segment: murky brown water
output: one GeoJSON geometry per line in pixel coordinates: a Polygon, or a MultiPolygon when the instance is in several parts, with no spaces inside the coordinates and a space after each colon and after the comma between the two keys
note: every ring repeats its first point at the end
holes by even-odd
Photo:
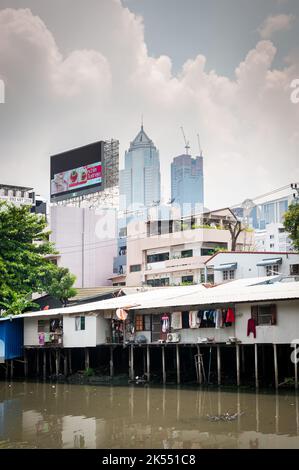
{"type": "Polygon", "coordinates": [[[0,382],[0,448],[14,447],[61,448],[191,448],[299,448],[299,397],[292,394],[277,395],[218,391],[201,391],[192,389],[150,388],[141,386],[129,387],[92,386],[34,383],[0,382]],[[227,412],[232,413],[243,412],[235,421],[211,421],[206,415],[221,415],[227,412]]]}

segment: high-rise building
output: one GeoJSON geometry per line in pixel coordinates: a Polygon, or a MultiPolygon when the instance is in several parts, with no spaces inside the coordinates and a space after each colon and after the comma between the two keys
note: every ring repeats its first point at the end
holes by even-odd
{"type": "Polygon", "coordinates": [[[174,158],[171,164],[171,198],[174,204],[180,206],[182,214],[186,215],[189,213],[200,212],[203,210],[204,200],[204,188],[203,165],[203,159],[202,155],[194,158],[187,154],[183,154],[174,158]]]}
{"type": "Polygon", "coordinates": [[[124,169],[120,171],[120,186],[121,210],[125,210],[128,214],[135,211],[138,208],[146,208],[159,203],[161,198],[161,185],[159,153],[153,142],[146,134],[142,124],[141,129],[135,138],[131,143],[129,149],[125,154],[125,161],[124,169]]]}

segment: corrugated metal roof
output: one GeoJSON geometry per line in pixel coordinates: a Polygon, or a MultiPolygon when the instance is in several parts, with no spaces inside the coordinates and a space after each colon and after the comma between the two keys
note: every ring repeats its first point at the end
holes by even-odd
{"type": "MultiPolygon", "coordinates": [[[[145,292],[136,293],[125,296],[108,299],[100,301],[86,303],[70,307],[60,308],[43,311],[26,313],[19,316],[14,316],[13,318],[23,317],[23,318],[72,314],[108,310],[114,310],[118,308],[129,308],[141,310],[145,309],[181,307],[182,306],[194,306],[244,302],[269,301],[288,299],[299,299],[299,282],[269,282],[279,277],[275,276],[273,277],[244,279],[231,282],[208,289],[201,284],[200,285],[169,287],[155,289],[145,292]]],[[[0,322],[8,318],[0,318],[0,322]]]]}

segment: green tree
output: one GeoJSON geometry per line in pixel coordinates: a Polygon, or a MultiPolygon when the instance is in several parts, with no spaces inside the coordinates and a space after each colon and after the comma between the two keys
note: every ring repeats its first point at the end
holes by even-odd
{"type": "Polygon", "coordinates": [[[73,274],[71,274],[67,268],[59,267],[51,270],[47,273],[48,280],[48,284],[47,293],[57,298],[65,305],[67,304],[67,300],[72,297],[76,295],[76,289],[72,287],[76,279],[73,274]]]}
{"type": "MultiPolygon", "coordinates": [[[[18,207],[14,205],[1,202],[0,205],[0,302],[5,303],[10,302],[14,303],[17,299],[11,295],[7,301],[7,292],[16,293],[24,298],[28,300],[31,296],[33,292],[40,293],[49,293],[58,298],[63,298],[64,302],[68,295],[74,295],[74,291],[72,287],[75,279],[66,268],[60,268],[54,265],[47,257],[47,255],[52,255],[57,253],[53,244],[49,240],[50,233],[47,229],[47,222],[45,217],[31,213],[28,206],[24,206],[18,207]],[[61,287],[58,281],[63,282],[61,287]]],[[[17,300],[21,302],[21,297],[17,300]]]]}
{"type": "Polygon", "coordinates": [[[4,310],[3,316],[12,315],[18,315],[31,308],[37,308],[40,306],[34,302],[27,296],[29,295],[20,294],[16,292],[7,290],[4,294],[4,300],[0,301],[0,310],[4,310]]]}
{"type": "Polygon", "coordinates": [[[287,212],[285,213],[284,218],[284,226],[286,230],[289,234],[289,236],[292,241],[294,248],[299,251],[299,205],[298,203],[294,203],[289,206],[289,207],[287,212]]]}

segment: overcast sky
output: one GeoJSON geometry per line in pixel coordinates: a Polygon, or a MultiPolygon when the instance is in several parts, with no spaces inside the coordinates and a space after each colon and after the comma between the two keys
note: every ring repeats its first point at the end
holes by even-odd
{"type": "Polygon", "coordinates": [[[6,102],[0,105],[0,183],[34,186],[39,194],[49,196],[49,155],[101,139],[118,138],[121,143],[121,157],[138,131],[142,113],[146,131],[160,151],[164,197],[169,197],[170,160],[185,149],[179,126],[183,125],[193,153],[198,153],[196,133],[200,133],[205,160],[205,205],[211,208],[239,203],[243,200],[299,180],[299,105],[291,102],[291,81],[299,77],[299,0],[144,0],[0,0],[0,78],[5,82],[6,102]]]}

